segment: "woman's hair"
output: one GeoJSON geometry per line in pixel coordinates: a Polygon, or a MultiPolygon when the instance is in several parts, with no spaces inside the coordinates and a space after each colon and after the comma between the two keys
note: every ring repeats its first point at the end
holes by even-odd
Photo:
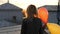
{"type": "Polygon", "coordinates": [[[37,12],[36,6],[32,5],[29,5],[27,9],[27,13],[28,17],[34,17],[34,13],[36,16],[37,12]]]}

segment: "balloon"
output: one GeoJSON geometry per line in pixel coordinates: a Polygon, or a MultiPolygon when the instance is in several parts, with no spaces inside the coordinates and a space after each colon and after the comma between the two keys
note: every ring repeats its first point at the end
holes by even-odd
{"type": "Polygon", "coordinates": [[[48,21],[48,10],[46,8],[42,7],[38,9],[38,19],[39,17],[42,21],[42,22],[46,24],[48,21]]]}
{"type": "Polygon", "coordinates": [[[47,23],[47,25],[48,29],[51,34],[60,34],[60,26],[58,24],[52,23],[47,23]]]}

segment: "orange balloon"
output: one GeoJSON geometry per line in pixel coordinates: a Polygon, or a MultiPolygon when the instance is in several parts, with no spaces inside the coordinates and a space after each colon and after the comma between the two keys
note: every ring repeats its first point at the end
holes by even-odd
{"type": "Polygon", "coordinates": [[[46,8],[42,7],[38,9],[38,19],[39,17],[42,21],[42,22],[46,24],[47,22],[48,24],[48,10],[46,8]]]}

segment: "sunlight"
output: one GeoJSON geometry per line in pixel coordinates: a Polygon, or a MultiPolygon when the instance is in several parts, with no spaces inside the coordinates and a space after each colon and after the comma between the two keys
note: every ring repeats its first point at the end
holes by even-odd
{"type": "MultiPolygon", "coordinates": [[[[58,0],[9,0],[10,3],[15,5],[21,8],[26,9],[28,5],[33,4],[34,6],[35,4],[37,8],[41,6],[48,5],[57,5],[58,4],[58,0]]],[[[0,0],[0,5],[8,2],[7,1],[7,0],[0,0]]]]}
{"type": "Polygon", "coordinates": [[[58,4],[58,0],[10,0],[10,4],[11,3],[21,8],[26,9],[28,5],[32,4],[35,5],[37,6],[35,7],[39,7],[45,5],[57,5],[58,4]]]}
{"type": "Polygon", "coordinates": [[[0,0],[0,5],[1,5],[7,2],[7,0],[0,0]]]}

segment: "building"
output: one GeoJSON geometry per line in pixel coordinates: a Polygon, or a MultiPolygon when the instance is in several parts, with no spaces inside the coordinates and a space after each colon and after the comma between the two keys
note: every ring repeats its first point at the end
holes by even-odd
{"type": "Polygon", "coordinates": [[[20,25],[22,22],[23,18],[22,9],[14,5],[9,3],[8,1],[7,3],[0,5],[0,34],[20,34],[21,32],[21,25],[20,25]]]}
{"type": "Polygon", "coordinates": [[[0,20],[5,20],[9,22],[12,22],[21,23],[23,19],[22,16],[23,18],[22,9],[14,5],[9,3],[8,1],[7,3],[0,5],[0,20]]]}

